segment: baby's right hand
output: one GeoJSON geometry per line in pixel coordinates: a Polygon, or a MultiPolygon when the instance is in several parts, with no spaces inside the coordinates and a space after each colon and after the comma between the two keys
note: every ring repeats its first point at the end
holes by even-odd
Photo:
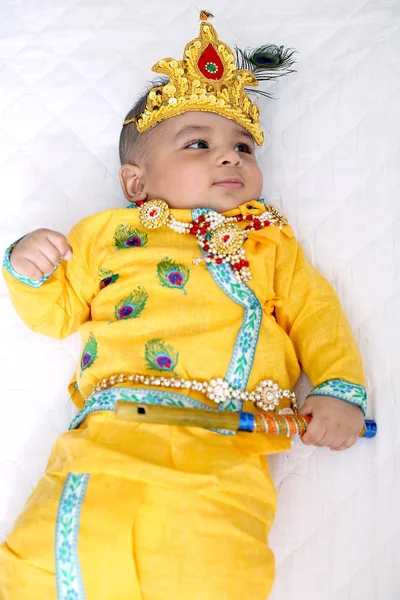
{"type": "Polygon", "coordinates": [[[48,276],[52,274],[60,259],[70,260],[72,257],[72,249],[65,236],[61,233],[47,229],[38,229],[27,235],[22,239],[18,243],[13,249],[11,253],[10,260],[12,266],[16,272],[34,280],[38,280],[45,276],[48,276]]]}

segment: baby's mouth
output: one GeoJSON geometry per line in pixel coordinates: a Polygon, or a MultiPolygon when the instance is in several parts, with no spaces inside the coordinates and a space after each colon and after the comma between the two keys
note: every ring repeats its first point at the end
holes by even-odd
{"type": "Polygon", "coordinates": [[[214,183],[214,185],[228,189],[239,189],[243,187],[243,182],[238,178],[226,178],[221,180],[214,183]]]}

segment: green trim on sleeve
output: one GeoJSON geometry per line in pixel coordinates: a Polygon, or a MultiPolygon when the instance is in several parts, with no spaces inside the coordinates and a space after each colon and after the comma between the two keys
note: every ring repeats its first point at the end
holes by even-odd
{"type": "Polygon", "coordinates": [[[365,387],[360,385],[351,383],[341,379],[332,379],[324,382],[312,390],[308,396],[332,396],[350,403],[359,406],[363,412],[364,416],[366,415],[367,405],[367,395],[365,387]]]}

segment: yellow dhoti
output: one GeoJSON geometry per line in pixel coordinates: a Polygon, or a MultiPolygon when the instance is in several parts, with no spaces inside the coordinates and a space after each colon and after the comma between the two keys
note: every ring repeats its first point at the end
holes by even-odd
{"type": "Polygon", "coordinates": [[[225,436],[205,430],[162,426],[137,425],[116,420],[113,413],[100,412],[88,416],[79,429],[65,433],[56,442],[45,474],[30,498],[12,533],[0,548],[0,597],[4,600],[48,600],[59,598],[97,600],[169,600],[173,597],[188,600],[265,599],[272,588],[274,573],[274,559],[266,541],[276,508],[276,495],[265,457],[245,455],[237,446],[234,436],[225,436]]]}

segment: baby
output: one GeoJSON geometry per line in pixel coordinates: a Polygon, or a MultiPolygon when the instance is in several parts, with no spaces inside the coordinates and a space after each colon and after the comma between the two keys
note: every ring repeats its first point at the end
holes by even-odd
{"type": "Polygon", "coordinates": [[[253,73],[236,67],[231,49],[220,41],[203,12],[200,36],[186,46],[183,61],[163,60],[153,69],[170,77],[139,100],[127,116],[120,138],[121,186],[132,207],[108,210],[79,222],[68,235],[39,228],[11,246],[6,254],[4,274],[15,309],[32,330],[62,338],[79,329],[84,349],[69,391],[79,410],[68,431],[57,440],[45,473],[0,552],[0,596],[6,598],[124,599],[167,600],[173,597],[191,600],[266,599],[274,580],[274,558],[266,540],[276,509],[276,496],[265,455],[291,448],[286,435],[251,434],[163,425],[135,424],[118,419],[113,412],[116,400],[174,406],[259,412],[297,410],[291,391],[300,373],[300,363],[314,385],[300,412],[313,417],[302,442],[342,451],[356,442],[366,409],[363,366],[349,325],[330,284],[309,264],[284,217],[261,199],[263,180],[255,155],[255,144],[263,143],[257,108],[244,93],[243,85],[255,85],[253,73]]]}

